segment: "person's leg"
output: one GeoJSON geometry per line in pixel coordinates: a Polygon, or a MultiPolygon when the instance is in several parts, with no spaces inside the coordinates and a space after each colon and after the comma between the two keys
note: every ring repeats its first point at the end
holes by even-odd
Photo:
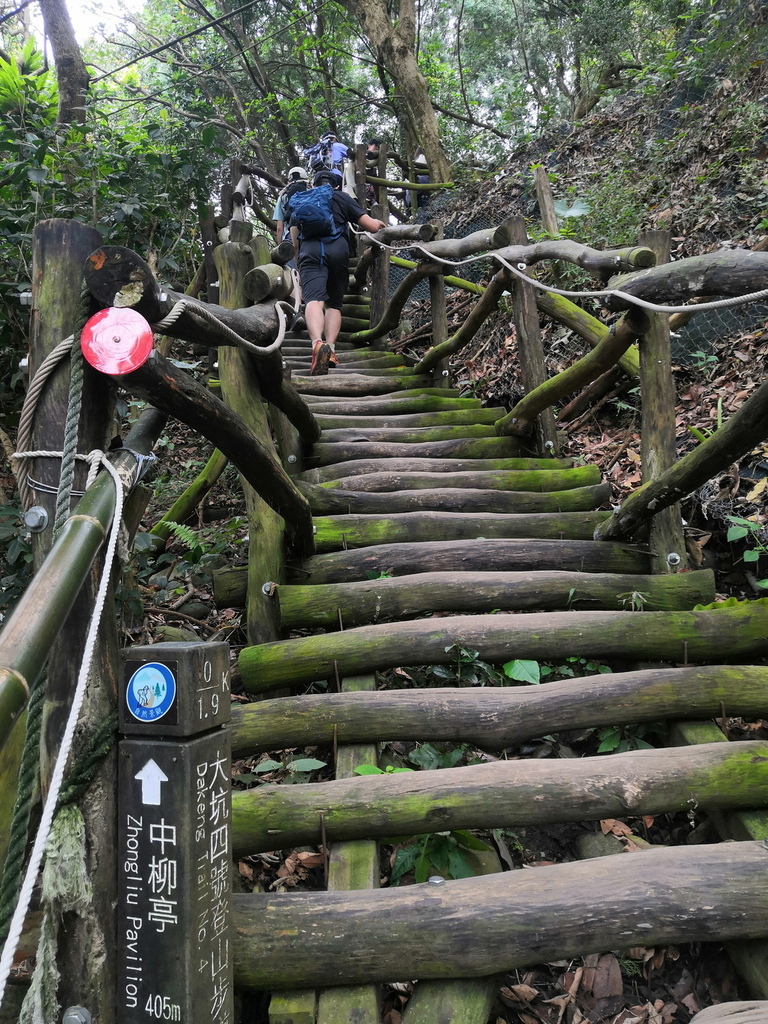
{"type": "Polygon", "coordinates": [[[325,340],[330,344],[333,349],[341,328],[342,315],[340,309],[328,307],[325,311],[324,320],[324,328],[325,340]]]}
{"type": "Polygon", "coordinates": [[[310,338],[313,342],[323,338],[325,323],[325,303],[320,300],[306,301],[305,312],[305,317],[308,331],[310,338]]]}

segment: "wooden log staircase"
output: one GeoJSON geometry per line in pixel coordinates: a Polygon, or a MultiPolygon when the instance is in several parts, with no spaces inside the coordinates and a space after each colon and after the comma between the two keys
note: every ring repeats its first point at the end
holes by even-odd
{"type": "MultiPolygon", "coordinates": [[[[595,541],[610,491],[596,469],[565,458],[535,458],[519,438],[497,436],[494,424],[506,414],[419,374],[398,354],[338,344],[339,366],[324,377],[309,377],[310,341],[298,331],[283,345],[284,358],[323,431],[293,476],[312,507],[317,551],[288,565],[285,582],[264,582],[278,608],[283,639],[245,648],[238,659],[242,685],[256,700],[233,709],[233,758],[312,745],[334,750],[335,781],[234,791],[232,844],[236,856],[320,844],[327,852],[326,893],[238,893],[234,898],[236,987],[271,991],[270,1024],[374,1024],[379,1021],[382,983],[418,980],[403,1024],[486,1024],[504,972],[551,959],[686,940],[724,942],[757,996],[768,997],[768,945],[743,936],[768,934],[768,858],[766,817],[757,810],[768,802],[767,750],[759,744],[729,743],[712,719],[764,711],[768,680],[765,666],[768,611],[760,601],[738,609],[692,610],[716,598],[711,570],[655,574],[648,545],[595,541]],[[379,842],[429,833],[615,818],[703,809],[728,843],[668,848],[527,870],[503,870],[492,846],[468,852],[475,876],[444,879],[435,868],[424,883],[380,890],[379,842]],[[521,759],[520,746],[538,737],[580,729],[664,720],[673,723],[669,748],[578,759],[521,759]],[[514,661],[552,662],[572,655],[600,662],[600,673],[541,685],[463,686],[456,665],[462,648],[497,666],[514,661]],[[486,764],[359,776],[354,769],[375,764],[382,744],[393,741],[472,743],[489,755],[486,764]],[[397,668],[441,665],[445,688],[392,687],[378,673],[397,668]]],[[[350,298],[359,317],[365,297],[350,298]]]]}

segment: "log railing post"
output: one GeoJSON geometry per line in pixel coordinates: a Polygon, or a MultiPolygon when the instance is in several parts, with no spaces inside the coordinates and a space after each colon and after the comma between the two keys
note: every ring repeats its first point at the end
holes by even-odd
{"type": "MultiPolygon", "coordinates": [[[[278,639],[279,627],[275,601],[261,589],[266,581],[280,582],[282,572],[284,521],[243,479],[250,534],[248,603],[247,608],[248,634],[253,644],[278,639]]],[[[258,383],[250,367],[247,355],[242,349],[221,346],[218,355],[222,397],[262,442],[272,447],[271,431],[258,383]]],[[[221,306],[232,309],[238,309],[248,304],[244,293],[244,277],[253,265],[252,249],[243,242],[227,242],[216,248],[215,255],[221,293],[221,306]]]]}
{"type": "MultiPolygon", "coordinates": [[[[448,338],[448,329],[445,281],[443,275],[436,275],[429,278],[432,330],[432,345],[436,346],[448,338]]],[[[448,356],[438,362],[433,370],[435,387],[451,387],[451,380],[448,356]]],[[[444,222],[436,222],[434,239],[438,240],[444,237],[444,222]]]]}
{"type": "MultiPolygon", "coordinates": [[[[641,462],[643,483],[654,480],[676,463],[675,386],[671,368],[669,314],[650,313],[651,326],[640,344],[640,374],[642,407],[641,422],[641,462]]],[[[657,512],[650,524],[650,542],[653,573],[675,572],[686,567],[686,557],[679,504],[657,512]]],[[[657,255],[657,265],[669,262],[669,232],[665,230],[651,230],[639,238],[640,244],[654,249],[657,255]]]]}
{"type": "MultiPolygon", "coordinates": [[[[536,299],[533,288],[516,278],[512,286],[514,317],[518,341],[518,353],[523,384],[526,394],[544,382],[547,376],[541,339],[536,299]]],[[[558,450],[557,432],[553,410],[548,408],[537,417],[535,434],[538,450],[555,455],[558,450]]],[[[524,220],[520,215],[508,220],[510,244],[527,244],[528,238],[524,220]]]]}

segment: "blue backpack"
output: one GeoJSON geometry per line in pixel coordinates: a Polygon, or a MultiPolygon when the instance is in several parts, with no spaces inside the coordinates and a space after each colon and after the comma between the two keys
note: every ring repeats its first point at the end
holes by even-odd
{"type": "Polygon", "coordinates": [[[333,197],[334,191],[330,184],[324,183],[306,191],[297,193],[291,197],[290,208],[290,225],[298,227],[301,240],[330,240],[340,237],[344,228],[336,224],[333,215],[333,197]]]}

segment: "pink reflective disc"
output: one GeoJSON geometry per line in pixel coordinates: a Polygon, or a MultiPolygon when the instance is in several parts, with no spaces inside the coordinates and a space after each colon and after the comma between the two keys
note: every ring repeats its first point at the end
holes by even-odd
{"type": "Polygon", "coordinates": [[[129,308],[110,307],[100,311],[87,321],[81,335],[81,346],[84,357],[91,366],[106,374],[119,375],[128,373],[143,365],[153,348],[153,337],[151,327],[143,316],[129,308]]]}

